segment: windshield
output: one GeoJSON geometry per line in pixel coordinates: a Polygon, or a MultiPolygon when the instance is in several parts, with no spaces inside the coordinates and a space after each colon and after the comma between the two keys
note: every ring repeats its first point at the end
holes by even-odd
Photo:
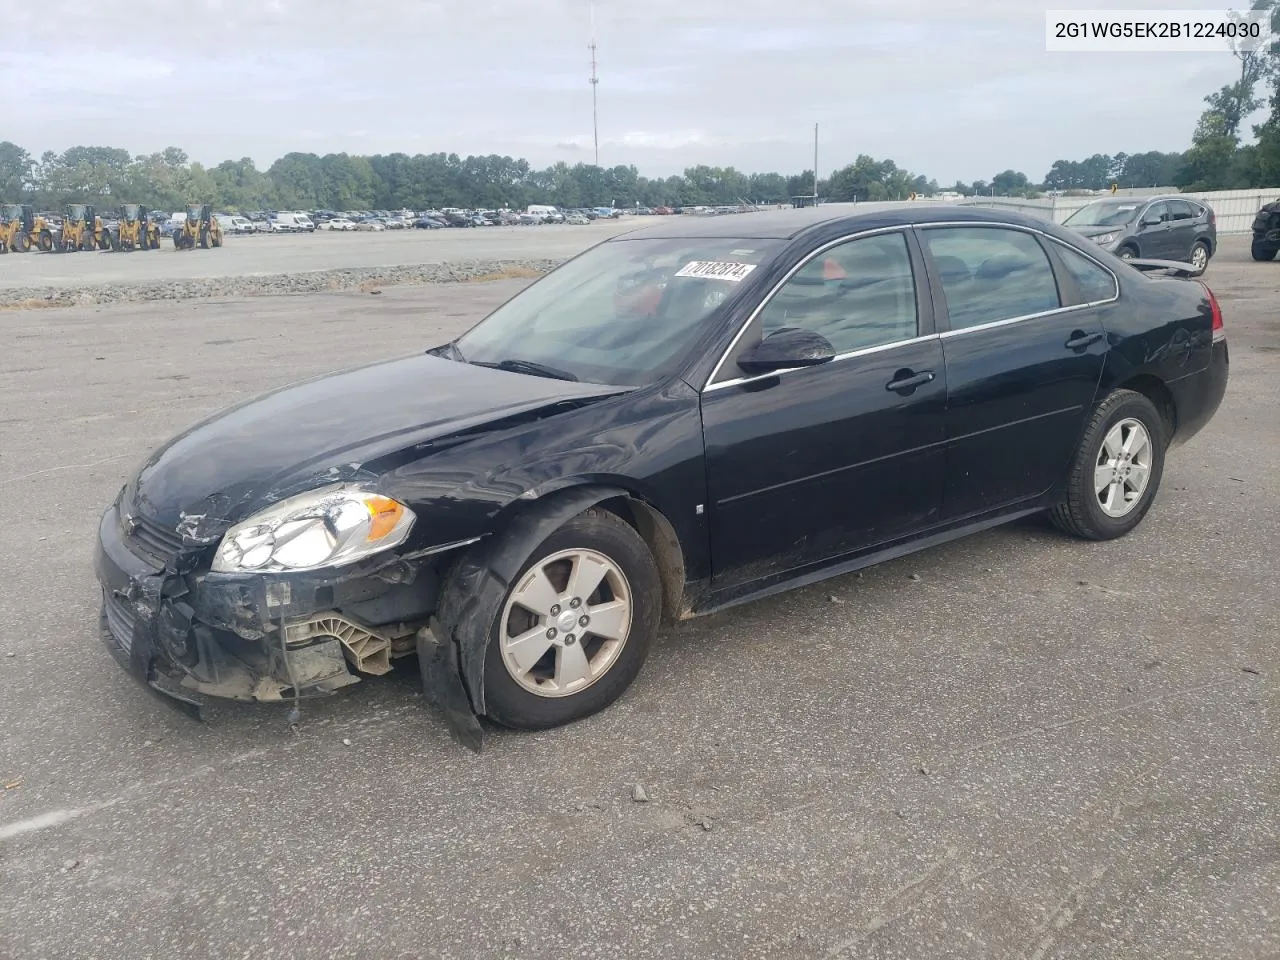
{"type": "Polygon", "coordinates": [[[22,213],[21,205],[13,204],[6,204],[0,207],[0,217],[5,222],[10,222],[21,219],[22,213]]]}
{"type": "Polygon", "coordinates": [[[1064,221],[1064,225],[1075,227],[1106,226],[1120,226],[1132,221],[1142,204],[1134,201],[1104,201],[1087,205],[1074,213],[1064,221]]]}
{"type": "Polygon", "coordinates": [[[712,238],[612,240],[587,251],[517,295],[453,344],[466,362],[485,364],[518,363],[538,365],[582,381],[631,386],[652,383],[686,356],[690,346],[706,328],[717,308],[739,289],[743,279],[777,252],[783,242],[775,240],[712,238]]]}
{"type": "Polygon", "coordinates": [[[87,218],[87,209],[85,205],[72,204],[67,207],[67,217],[74,222],[78,222],[87,218]]]}

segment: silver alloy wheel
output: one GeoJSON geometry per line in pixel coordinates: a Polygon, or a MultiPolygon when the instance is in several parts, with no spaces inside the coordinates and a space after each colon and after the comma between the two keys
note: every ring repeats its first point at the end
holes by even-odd
{"type": "Polygon", "coordinates": [[[499,640],[502,658],[509,674],[522,688],[538,696],[554,698],[578,694],[604,676],[617,661],[625,645],[632,621],[632,595],[629,583],[619,566],[603,554],[583,548],[556,552],[535,563],[516,584],[502,611],[499,640]]]}
{"type": "Polygon", "coordinates": [[[1208,257],[1207,249],[1201,244],[1196,244],[1191,251],[1191,264],[1195,267],[1197,271],[1202,271],[1207,267],[1208,257]]]}
{"type": "Polygon", "coordinates": [[[1095,489],[1100,508],[1109,517],[1120,518],[1132,511],[1141,501],[1150,479],[1153,453],[1151,437],[1144,424],[1134,418],[1126,418],[1113,425],[1104,438],[1095,467],[1095,489]]]}
{"type": "Polygon", "coordinates": [[[1135,258],[1135,254],[1132,248],[1126,247],[1119,252],[1120,258],[1124,260],[1130,260],[1135,258]]]}

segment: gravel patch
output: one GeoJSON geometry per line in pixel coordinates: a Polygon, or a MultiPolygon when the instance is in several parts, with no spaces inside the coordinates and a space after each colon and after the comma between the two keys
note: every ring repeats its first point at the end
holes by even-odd
{"type": "Polygon", "coordinates": [[[67,288],[29,287],[0,290],[0,308],[14,309],[95,305],[169,300],[288,295],[411,284],[432,284],[534,277],[555,269],[564,259],[487,259],[361,268],[343,268],[291,273],[87,285],[67,288]]]}

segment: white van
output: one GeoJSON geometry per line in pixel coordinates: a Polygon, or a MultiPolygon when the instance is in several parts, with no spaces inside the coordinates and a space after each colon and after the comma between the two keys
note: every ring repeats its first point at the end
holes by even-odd
{"type": "Polygon", "coordinates": [[[306,214],[293,212],[280,212],[274,219],[273,224],[273,229],[279,232],[314,232],[315,226],[306,214]]]}
{"type": "Polygon", "coordinates": [[[564,222],[564,216],[555,205],[528,205],[526,213],[530,215],[540,217],[543,221],[560,222],[564,222]]]}

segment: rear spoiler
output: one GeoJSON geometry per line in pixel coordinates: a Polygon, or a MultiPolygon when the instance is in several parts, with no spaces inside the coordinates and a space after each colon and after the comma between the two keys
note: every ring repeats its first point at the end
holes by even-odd
{"type": "Polygon", "coordinates": [[[1196,277],[1196,268],[1190,264],[1174,261],[1150,259],[1135,259],[1124,261],[1136,269],[1145,273],[1150,272],[1160,272],[1167,275],[1191,278],[1196,277]]]}

